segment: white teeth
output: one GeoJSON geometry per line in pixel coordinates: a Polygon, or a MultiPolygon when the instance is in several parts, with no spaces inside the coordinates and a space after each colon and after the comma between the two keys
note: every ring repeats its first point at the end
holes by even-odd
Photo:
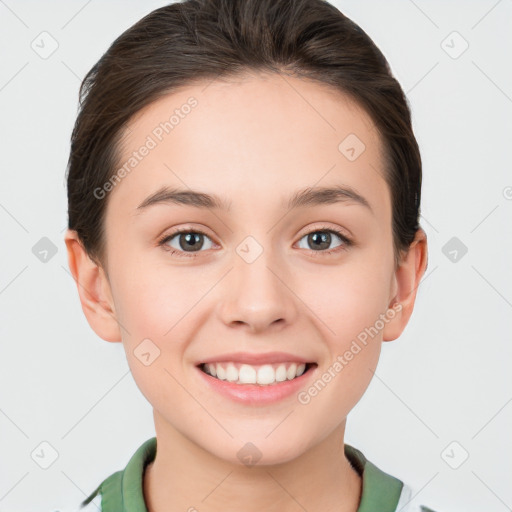
{"type": "Polygon", "coordinates": [[[275,377],[277,382],[281,382],[287,380],[287,373],[285,365],[281,365],[276,369],[275,373],[275,377]]]}
{"type": "Polygon", "coordinates": [[[258,370],[257,376],[257,380],[258,384],[265,385],[275,382],[275,372],[271,365],[262,365],[258,370]]]}
{"type": "Polygon", "coordinates": [[[238,379],[240,383],[247,384],[255,384],[257,381],[257,373],[255,369],[249,365],[244,364],[240,367],[238,379]]]}
{"type": "Polygon", "coordinates": [[[226,380],[226,371],[222,366],[212,365],[207,365],[214,368],[214,371],[216,371],[216,377],[221,380],[226,380]]]}
{"type": "Polygon", "coordinates": [[[292,378],[296,375],[297,366],[295,363],[291,363],[293,364],[288,368],[287,373],[287,379],[291,379],[292,378]]]}
{"type": "Polygon", "coordinates": [[[220,380],[225,380],[239,384],[251,384],[268,385],[293,379],[300,376],[305,372],[306,364],[302,363],[297,365],[296,363],[268,364],[258,366],[254,366],[246,364],[237,364],[230,362],[228,363],[216,363],[204,364],[204,371],[220,380]]]}
{"type": "Polygon", "coordinates": [[[231,363],[230,362],[227,366],[226,371],[226,380],[231,381],[229,382],[234,382],[238,380],[238,371],[236,367],[231,363]]]}

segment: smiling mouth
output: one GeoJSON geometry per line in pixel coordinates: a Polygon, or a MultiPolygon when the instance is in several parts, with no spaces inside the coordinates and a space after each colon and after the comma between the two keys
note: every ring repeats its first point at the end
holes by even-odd
{"type": "Polygon", "coordinates": [[[297,379],[316,367],[318,363],[295,363],[295,362],[254,365],[232,362],[223,362],[219,363],[203,363],[196,366],[202,371],[208,375],[218,380],[225,381],[235,384],[246,385],[250,384],[264,386],[278,385],[279,383],[297,379]]]}

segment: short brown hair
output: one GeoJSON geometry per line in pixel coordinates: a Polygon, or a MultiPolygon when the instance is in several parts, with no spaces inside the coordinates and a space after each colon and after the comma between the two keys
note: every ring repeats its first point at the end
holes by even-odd
{"type": "Polygon", "coordinates": [[[69,228],[76,231],[90,257],[100,263],[106,261],[104,230],[106,200],[98,200],[93,191],[112,179],[119,159],[119,144],[123,129],[134,114],[157,99],[180,88],[203,81],[232,76],[253,70],[288,74],[326,84],[348,95],[369,114],[382,138],[385,150],[384,177],[391,191],[393,244],[396,265],[401,252],[407,251],[419,227],[422,169],[420,153],[411,125],[411,115],[406,97],[398,81],[393,77],[386,59],[368,35],[356,24],[325,0],[184,0],[152,11],[119,36],[84,78],[79,91],[80,109],[71,137],[71,147],[67,173],[69,228]]]}

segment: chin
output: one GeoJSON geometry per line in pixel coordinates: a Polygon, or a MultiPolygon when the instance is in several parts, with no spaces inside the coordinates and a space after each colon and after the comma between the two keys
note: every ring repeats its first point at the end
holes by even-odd
{"type": "MultiPolygon", "coordinates": [[[[220,443],[215,443],[211,450],[205,447],[211,454],[232,464],[249,467],[262,466],[271,466],[285,464],[301,456],[307,449],[302,442],[297,442],[283,430],[280,437],[273,432],[269,437],[264,437],[268,434],[259,434],[258,436],[240,435],[224,444],[220,443]]],[[[271,432],[272,428],[267,431],[271,432]]]]}

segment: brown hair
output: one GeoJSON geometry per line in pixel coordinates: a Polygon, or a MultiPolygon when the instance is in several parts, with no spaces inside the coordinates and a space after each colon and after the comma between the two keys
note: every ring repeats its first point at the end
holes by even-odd
{"type": "Polygon", "coordinates": [[[98,263],[106,263],[104,228],[104,219],[107,199],[101,200],[92,192],[111,180],[116,170],[123,129],[134,114],[157,99],[182,87],[204,81],[233,76],[249,71],[284,73],[326,84],[348,95],[369,114],[380,134],[385,148],[384,177],[391,191],[393,243],[396,265],[402,252],[407,251],[419,227],[422,172],[420,152],[412,129],[410,109],[402,88],[394,77],[384,56],[365,32],[326,0],[184,0],[152,11],[119,36],[84,78],[79,91],[80,108],[72,134],[67,176],[69,228],[76,231],[89,256],[98,263]]]}

